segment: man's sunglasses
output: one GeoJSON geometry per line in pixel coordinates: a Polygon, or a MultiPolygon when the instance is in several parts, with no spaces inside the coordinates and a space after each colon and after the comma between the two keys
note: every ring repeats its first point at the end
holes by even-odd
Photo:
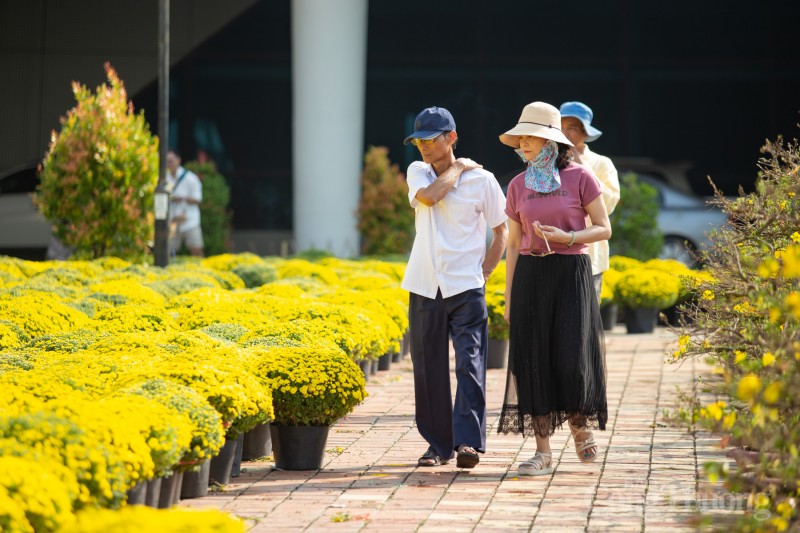
{"type": "Polygon", "coordinates": [[[432,144],[444,134],[445,133],[442,133],[432,138],[427,139],[423,139],[415,138],[411,140],[412,144],[413,144],[418,147],[422,145],[428,145],[432,144]]]}

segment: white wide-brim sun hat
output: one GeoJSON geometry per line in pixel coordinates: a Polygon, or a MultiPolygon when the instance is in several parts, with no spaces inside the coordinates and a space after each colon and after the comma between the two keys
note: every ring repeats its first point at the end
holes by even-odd
{"type": "Polygon", "coordinates": [[[525,106],[516,126],[498,137],[503,144],[519,149],[519,135],[533,136],[548,139],[571,146],[573,145],[561,130],[561,115],[557,108],[544,102],[534,102],[525,106]]]}

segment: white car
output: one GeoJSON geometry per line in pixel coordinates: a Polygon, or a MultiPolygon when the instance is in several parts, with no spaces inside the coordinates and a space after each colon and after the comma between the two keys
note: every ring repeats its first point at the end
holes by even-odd
{"type": "Polygon", "coordinates": [[[52,235],[50,225],[33,203],[33,194],[39,182],[36,170],[36,163],[30,163],[9,169],[0,174],[0,255],[9,255],[27,259],[38,260],[45,259],[47,249],[50,244],[52,235]]]}

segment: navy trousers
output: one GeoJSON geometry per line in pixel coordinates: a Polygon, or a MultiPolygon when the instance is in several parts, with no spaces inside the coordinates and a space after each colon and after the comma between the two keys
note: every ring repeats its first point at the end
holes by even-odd
{"type": "Polygon", "coordinates": [[[442,458],[451,459],[457,446],[468,445],[480,452],[485,452],[486,432],[486,367],[488,344],[488,326],[484,287],[470,290],[445,299],[439,291],[434,300],[411,292],[409,310],[409,332],[415,384],[416,421],[420,434],[442,458]],[[454,404],[451,393],[449,358],[449,339],[452,339],[455,353],[455,369],[457,386],[454,404]]]}

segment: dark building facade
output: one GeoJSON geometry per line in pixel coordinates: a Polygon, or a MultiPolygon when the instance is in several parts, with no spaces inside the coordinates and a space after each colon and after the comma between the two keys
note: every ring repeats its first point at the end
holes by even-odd
{"type": "MultiPolygon", "coordinates": [[[[635,156],[691,163],[688,174],[692,187],[700,194],[709,194],[708,175],[730,195],[740,185],[750,191],[756,178],[759,149],[767,138],[798,137],[800,98],[800,43],[794,27],[800,18],[800,1],[784,0],[710,2],[681,0],[666,3],[576,0],[564,5],[527,0],[369,1],[365,144],[389,146],[390,158],[403,168],[416,157],[413,148],[401,145],[417,111],[433,104],[449,108],[456,117],[460,136],[458,152],[482,162],[504,184],[520,169],[516,157],[496,137],[515,123],[523,106],[537,99],[557,105],[564,100],[583,100],[595,110],[595,123],[604,133],[592,148],[610,157],[635,156]]],[[[170,142],[189,161],[201,150],[213,158],[230,182],[236,230],[292,230],[292,150],[315,157],[314,146],[327,140],[310,136],[300,147],[292,144],[291,0],[256,1],[174,64],[171,71],[170,142]]],[[[144,110],[153,128],[157,122],[155,81],[132,94],[134,104],[144,110]]]]}
{"type": "MultiPolygon", "coordinates": [[[[708,175],[730,195],[741,185],[748,190],[754,186],[759,149],[766,138],[797,137],[800,105],[800,42],[793,27],[800,18],[800,3],[788,0],[767,0],[763,2],[702,2],[683,0],[666,3],[576,0],[565,6],[527,0],[392,1],[372,0],[369,5],[365,145],[389,146],[391,158],[404,168],[416,155],[401,142],[419,109],[433,104],[449,108],[456,118],[460,136],[458,152],[478,160],[506,183],[520,167],[515,156],[498,142],[497,135],[514,124],[523,106],[531,101],[583,100],[594,109],[596,125],[605,132],[592,148],[609,156],[640,156],[668,162],[683,161],[692,164],[687,174],[695,191],[709,194],[708,175]]],[[[216,159],[233,184],[236,228],[290,229],[291,223],[291,49],[289,0],[260,1],[172,69],[174,138],[185,153],[206,150],[216,159]]],[[[153,117],[153,88],[135,97],[153,117]]],[[[308,139],[308,157],[313,157],[314,145],[326,139],[308,139]]]]}

